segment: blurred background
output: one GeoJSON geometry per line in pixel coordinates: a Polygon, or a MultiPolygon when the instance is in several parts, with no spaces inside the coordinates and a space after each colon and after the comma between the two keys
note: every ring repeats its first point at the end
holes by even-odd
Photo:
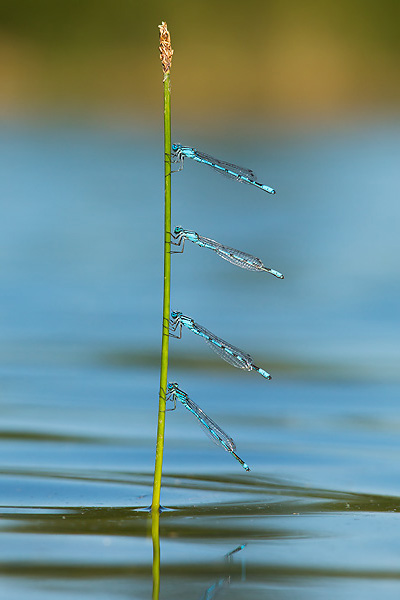
{"type": "MultiPolygon", "coordinates": [[[[66,317],[71,315],[73,284],[85,287],[87,307],[81,306],[87,328],[102,300],[113,306],[123,336],[128,336],[126,318],[136,300],[138,314],[148,311],[143,336],[135,329],[136,342],[158,361],[159,336],[157,318],[160,300],[162,204],[162,87],[158,47],[158,23],[167,20],[175,51],[172,74],[173,139],[255,169],[259,179],[279,190],[275,198],[251,198],[253,192],[220,180],[201,167],[189,165],[175,179],[174,217],[185,227],[257,254],[289,272],[288,280],[271,295],[260,319],[266,321],[277,352],[298,360],[310,351],[314,358],[362,363],[371,376],[373,365],[397,375],[398,276],[399,112],[399,3],[394,0],[337,2],[249,1],[244,8],[240,2],[148,2],[97,0],[26,0],[22,3],[0,0],[0,87],[2,196],[5,201],[2,242],[3,276],[23,285],[10,302],[11,314],[4,318],[6,331],[15,317],[25,334],[40,326],[33,316],[29,328],[26,321],[45,283],[51,287],[38,302],[37,310],[48,300],[51,312],[65,303],[66,317]],[[93,280],[113,297],[96,294],[93,280]],[[115,286],[118,275],[126,287],[118,293],[115,286]],[[69,289],[61,292],[61,278],[69,289]],[[15,316],[19,304],[24,315],[15,316]],[[33,275],[45,269],[42,278],[33,275]]],[[[241,298],[233,282],[230,302],[245,310],[248,286],[261,285],[192,250],[204,277],[179,286],[190,275],[182,257],[176,266],[178,298],[219,276],[240,282],[245,295],[241,298]]],[[[206,300],[213,312],[225,304],[213,287],[206,300]]],[[[56,314],[52,326],[61,327],[61,314],[56,314]]],[[[241,329],[236,315],[231,320],[241,329]]]]}
{"type": "Polygon", "coordinates": [[[397,0],[384,0],[379,3],[369,0],[336,1],[249,0],[245,5],[236,1],[171,2],[120,0],[117,5],[110,0],[25,0],[20,2],[0,0],[1,83],[0,108],[3,117],[85,114],[92,118],[131,119],[154,127],[159,118],[160,94],[157,50],[157,23],[166,20],[172,33],[175,52],[173,67],[174,116],[179,122],[199,127],[222,125],[232,129],[245,119],[254,122],[324,121],[346,117],[370,118],[379,113],[397,113],[400,89],[398,27],[400,8],[397,0]]]}
{"type": "MultiPolygon", "coordinates": [[[[126,289],[140,289],[138,312],[150,311],[140,345],[146,345],[150,354],[158,352],[157,314],[160,300],[160,228],[162,224],[162,88],[158,46],[158,23],[167,20],[175,51],[172,74],[173,139],[254,168],[260,179],[279,190],[275,198],[251,198],[251,192],[190,165],[176,177],[175,214],[183,226],[272,260],[280,270],[289,269],[289,276],[263,312],[271,335],[276,338],[275,352],[305,357],[309,349],[315,359],[326,353],[337,362],[364,361],[370,374],[374,363],[397,374],[398,344],[393,324],[398,324],[398,243],[397,229],[399,181],[399,3],[394,0],[337,2],[249,1],[244,8],[240,2],[149,2],[94,0],[26,0],[22,3],[0,0],[0,87],[2,196],[5,201],[2,276],[17,281],[18,265],[26,270],[19,279],[25,290],[30,278],[37,293],[44,289],[34,270],[54,269],[54,277],[45,279],[51,289],[38,304],[60,293],[51,310],[64,301],[69,316],[73,282],[89,286],[88,277],[109,290],[125,336],[124,311],[133,306],[126,289]],[[58,280],[68,273],[73,281],[61,294],[58,280]],[[114,294],[118,273],[128,288],[114,294]]],[[[204,270],[205,284],[218,270],[246,286],[256,284],[194,252],[193,257],[204,270]]],[[[21,328],[35,302],[33,289],[20,294],[4,324],[7,331],[21,301],[31,300],[16,321],[21,328]]],[[[90,323],[102,299],[91,289],[86,290],[90,323]]],[[[189,276],[182,257],[178,258],[177,285],[189,276]]],[[[215,309],[225,302],[211,291],[207,302],[215,309]]],[[[248,301],[231,291],[237,306],[244,310],[248,301]]],[[[181,293],[196,289],[195,281],[188,281],[181,293]]],[[[40,325],[34,319],[24,334],[40,325]]]]}

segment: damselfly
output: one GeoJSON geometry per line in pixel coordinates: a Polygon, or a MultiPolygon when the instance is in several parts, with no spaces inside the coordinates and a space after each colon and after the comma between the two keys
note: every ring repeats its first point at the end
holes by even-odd
{"type": "Polygon", "coordinates": [[[255,186],[271,194],[275,194],[275,190],[268,186],[257,182],[255,173],[250,169],[244,168],[239,166],[213,157],[192,147],[187,147],[180,144],[172,144],[172,161],[179,164],[178,171],[182,170],[185,158],[190,158],[196,161],[209,166],[218,172],[232,179],[255,186]]]}
{"type": "Polygon", "coordinates": [[[220,338],[197,323],[191,318],[182,314],[182,312],[172,310],[170,322],[170,336],[180,338],[182,334],[182,325],[186,327],[194,333],[202,337],[217,354],[231,365],[248,371],[255,370],[267,379],[271,379],[271,375],[261,368],[255,365],[251,356],[238,348],[220,338]],[[177,330],[179,330],[179,335],[172,335],[177,330]]]}
{"type": "Polygon", "coordinates": [[[252,255],[222,244],[212,239],[201,236],[197,232],[184,229],[178,225],[171,235],[172,239],[171,243],[177,246],[181,246],[181,250],[173,251],[171,253],[183,253],[185,241],[188,240],[201,247],[205,247],[214,251],[222,258],[235,265],[248,270],[255,271],[264,271],[270,273],[278,278],[284,279],[284,275],[273,269],[264,266],[260,259],[252,255]]]}
{"type": "MultiPolygon", "coordinates": [[[[202,595],[199,600],[214,600],[218,596],[220,591],[225,588],[225,590],[230,586],[231,582],[231,575],[229,574],[221,578],[209,587],[205,591],[202,595]]],[[[232,556],[246,547],[246,544],[242,544],[238,546],[233,550],[225,555],[225,560],[228,566],[232,561],[232,556]]],[[[245,581],[244,563],[242,559],[242,581],[245,581]]]]}
{"type": "Polygon", "coordinates": [[[179,388],[178,383],[174,382],[167,385],[167,393],[166,398],[174,403],[173,411],[176,407],[176,401],[179,400],[199,421],[206,432],[212,439],[218,443],[238,461],[246,471],[250,471],[249,466],[235,453],[236,447],[234,440],[225,433],[195,402],[190,399],[186,393],[179,388]]]}

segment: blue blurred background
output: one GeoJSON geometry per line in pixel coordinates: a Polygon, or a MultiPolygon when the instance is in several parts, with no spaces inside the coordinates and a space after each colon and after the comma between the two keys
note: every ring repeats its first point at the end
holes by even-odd
{"type": "MultiPolygon", "coordinates": [[[[399,214],[399,127],[384,122],[363,128],[337,128],[330,133],[306,132],[299,136],[277,137],[262,125],[257,135],[226,134],[218,140],[211,135],[187,134],[182,139],[212,153],[254,168],[260,180],[278,189],[275,197],[225,179],[201,166],[187,161],[183,171],[173,175],[173,223],[259,256],[264,263],[285,273],[285,280],[240,270],[219,259],[216,255],[189,244],[182,255],[173,256],[172,306],[257,356],[280,369],[304,368],[308,376],[361,376],[377,380],[398,378],[399,275],[397,264],[400,242],[397,234],[399,214]]],[[[147,360],[155,366],[159,360],[162,271],[163,181],[160,141],[153,132],[110,130],[74,125],[45,126],[4,124],[1,131],[1,192],[3,199],[1,258],[3,352],[10,356],[13,348],[32,357],[32,348],[51,351],[72,346],[76,350],[92,344],[101,353],[116,352],[116,360],[147,360]]],[[[197,356],[209,357],[209,349],[188,334],[181,343],[172,342],[173,355],[187,356],[188,347],[197,356]]],[[[216,359],[220,369],[231,369],[216,359]]]]}

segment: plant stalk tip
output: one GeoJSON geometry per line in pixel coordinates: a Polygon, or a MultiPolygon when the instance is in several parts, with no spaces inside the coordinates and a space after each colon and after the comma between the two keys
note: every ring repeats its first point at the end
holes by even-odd
{"type": "Polygon", "coordinates": [[[171,41],[170,34],[167,28],[167,24],[163,21],[161,25],[158,26],[160,31],[159,32],[160,45],[159,47],[160,53],[160,57],[164,74],[164,79],[169,74],[171,66],[172,60],[173,50],[171,45],[171,41]]]}

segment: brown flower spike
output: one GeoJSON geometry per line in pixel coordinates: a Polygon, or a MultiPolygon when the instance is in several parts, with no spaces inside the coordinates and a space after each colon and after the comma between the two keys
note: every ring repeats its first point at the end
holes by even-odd
{"type": "Polygon", "coordinates": [[[173,50],[171,44],[170,34],[167,28],[167,23],[163,22],[159,27],[160,33],[159,32],[160,46],[159,48],[160,52],[160,57],[164,74],[164,81],[168,73],[169,75],[172,60],[173,50]]]}

